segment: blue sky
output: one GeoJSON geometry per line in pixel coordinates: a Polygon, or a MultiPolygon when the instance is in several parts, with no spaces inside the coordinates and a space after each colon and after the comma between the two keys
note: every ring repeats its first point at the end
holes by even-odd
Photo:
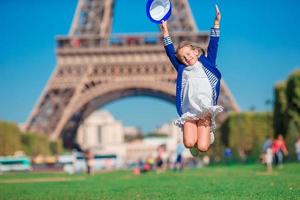
{"type": "MultiPolygon", "coordinates": [[[[222,1],[202,0],[189,0],[199,31],[207,31],[212,24],[215,13],[213,4],[218,3],[222,14],[221,29],[222,33],[217,61],[224,78],[243,111],[253,106],[260,111],[266,110],[265,99],[273,99],[273,88],[275,83],[286,78],[291,72],[300,67],[300,14],[298,10],[300,6],[300,1],[294,0],[264,0],[241,1],[231,0],[222,1]]],[[[59,35],[66,35],[70,28],[77,1],[73,0],[12,0],[0,0],[0,16],[1,20],[0,39],[0,120],[20,122],[25,122],[41,93],[55,66],[56,61],[55,54],[55,37],[59,35]]],[[[134,97],[116,101],[104,107],[112,112],[115,116],[127,125],[135,125],[147,132],[163,123],[176,117],[175,106],[161,100],[149,97],[134,97]]],[[[145,12],[146,0],[116,0],[113,29],[113,33],[148,32],[155,32],[159,29],[147,19],[145,12]]]]}

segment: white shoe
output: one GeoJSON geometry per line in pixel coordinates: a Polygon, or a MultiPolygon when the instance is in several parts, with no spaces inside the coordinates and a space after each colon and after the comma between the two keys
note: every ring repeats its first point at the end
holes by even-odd
{"type": "Polygon", "coordinates": [[[212,132],[210,132],[210,144],[213,144],[215,139],[214,133],[212,132]]]}
{"type": "Polygon", "coordinates": [[[193,147],[189,149],[190,152],[193,157],[197,157],[198,156],[200,152],[199,151],[196,147],[193,147]]]}

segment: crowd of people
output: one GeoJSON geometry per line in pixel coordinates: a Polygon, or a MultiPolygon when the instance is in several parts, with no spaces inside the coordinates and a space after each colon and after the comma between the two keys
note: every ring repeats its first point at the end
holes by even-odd
{"type": "Polygon", "coordinates": [[[167,155],[166,149],[166,145],[159,145],[157,149],[156,156],[152,157],[150,156],[148,157],[144,160],[140,158],[137,163],[137,167],[133,168],[133,173],[136,175],[147,172],[151,171],[155,171],[158,173],[164,172],[168,169],[172,169],[175,171],[182,171],[184,166],[183,153],[185,149],[182,143],[183,142],[178,142],[176,149],[176,150],[173,155],[167,155]]]}
{"type": "MultiPolygon", "coordinates": [[[[190,160],[184,159],[183,153],[184,155],[185,148],[182,142],[178,140],[177,146],[174,152],[169,155],[166,150],[166,145],[161,145],[157,147],[156,155],[145,158],[140,158],[137,162],[137,166],[132,170],[135,175],[152,171],[159,173],[163,172],[167,170],[182,171],[188,163],[195,163],[191,166],[195,167],[198,166],[199,157],[189,157],[195,160],[190,160]]],[[[283,165],[284,157],[289,154],[284,138],[282,134],[278,134],[275,138],[268,136],[266,137],[262,147],[262,153],[260,158],[261,162],[267,166],[267,171],[272,172],[274,166],[282,169],[283,165]]],[[[86,151],[85,154],[88,174],[93,174],[93,155],[91,151],[86,151]]],[[[224,150],[224,161],[228,164],[232,158],[232,151],[228,146],[224,150]]],[[[298,162],[300,162],[300,136],[295,143],[295,150],[298,162]]],[[[209,158],[206,154],[200,162],[204,165],[208,165],[210,162],[209,158]]]]}
{"type": "MultiPolygon", "coordinates": [[[[267,168],[267,171],[270,172],[272,171],[272,167],[273,165],[278,167],[282,169],[283,165],[284,156],[286,156],[289,154],[288,150],[286,146],[286,143],[282,134],[278,134],[275,139],[271,138],[273,137],[267,136],[265,140],[262,148],[263,152],[261,157],[262,163],[266,164],[267,168]]],[[[300,139],[299,137],[295,144],[295,150],[297,155],[297,159],[299,163],[300,161],[300,139]]]]}
{"type": "MultiPolygon", "coordinates": [[[[178,142],[176,150],[173,156],[170,157],[166,155],[166,150],[164,146],[159,146],[157,149],[157,155],[154,157],[149,157],[144,160],[140,159],[136,168],[134,168],[133,173],[137,175],[147,172],[151,171],[162,172],[168,169],[172,169],[175,171],[182,171],[187,162],[187,160],[184,161],[183,157],[183,153],[185,148],[182,143],[178,142]]],[[[278,134],[274,139],[268,135],[263,144],[262,149],[262,153],[260,158],[261,162],[267,166],[267,171],[272,172],[274,166],[279,168],[283,168],[284,157],[290,153],[287,148],[286,143],[282,134],[278,134]]],[[[225,163],[229,164],[232,157],[232,152],[229,147],[224,149],[224,157],[225,163]]],[[[300,162],[300,136],[295,144],[295,150],[297,157],[298,162],[300,162]]],[[[206,159],[204,156],[202,161],[204,165],[209,164],[209,160],[207,163],[205,160],[209,159],[208,155],[206,159]]],[[[197,164],[194,165],[197,166],[197,164]]]]}

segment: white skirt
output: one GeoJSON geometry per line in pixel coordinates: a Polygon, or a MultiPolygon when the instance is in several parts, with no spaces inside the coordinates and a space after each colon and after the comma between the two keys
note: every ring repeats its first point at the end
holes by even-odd
{"type": "Polygon", "coordinates": [[[196,112],[190,113],[192,112],[186,112],[182,114],[182,116],[177,118],[174,122],[176,126],[182,127],[184,123],[188,120],[197,120],[205,118],[208,116],[210,116],[211,120],[211,131],[214,132],[216,128],[216,124],[215,119],[217,114],[223,111],[223,107],[218,105],[214,106],[208,106],[210,107],[205,106],[201,106],[202,110],[203,111],[196,112]]]}

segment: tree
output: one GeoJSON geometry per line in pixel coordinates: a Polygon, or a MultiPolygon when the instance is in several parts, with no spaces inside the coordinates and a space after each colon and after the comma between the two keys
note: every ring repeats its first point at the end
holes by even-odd
{"type": "Polygon", "coordinates": [[[286,93],[287,105],[287,119],[284,121],[287,121],[287,130],[286,139],[287,145],[290,150],[290,157],[295,157],[294,144],[299,136],[300,132],[300,70],[299,70],[297,71],[296,71],[290,75],[287,81],[286,93]]]}
{"type": "Polygon", "coordinates": [[[29,133],[24,133],[23,135],[22,133],[21,139],[23,146],[23,148],[27,155],[36,155],[41,154],[48,155],[50,154],[49,143],[48,139],[45,136],[37,134],[29,133]]]}
{"type": "Polygon", "coordinates": [[[275,136],[279,133],[281,133],[285,135],[287,131],[287,120],[286,122],[287,114],[287,107],[286,88],[286,83],[284,82],[280,82],[275,86],[274,91],[275,100],[274,105],[274,115],[273,122],[275,134],[275,136]]]}
{"type": "Polygon", "coordinates": [[[56,140],[58,141],[50,141],[49,147],[51,152],[51,154],[56,155],[57,155],[63,152],[63,149],[61,140],[56,140]]]}
{"type": "Polygon", "coordinates": [[[292,128],[293,129],[299,133],[300,131],[300,70],[296,71],[290,75],[287,81],[286,93],[287,101],[287,105],[288,125],[288,133],[291,134],[297,134],[294,132],[292,132],[292,128]],[[290,127],[295,127],[293,128],[290,127]]]}

